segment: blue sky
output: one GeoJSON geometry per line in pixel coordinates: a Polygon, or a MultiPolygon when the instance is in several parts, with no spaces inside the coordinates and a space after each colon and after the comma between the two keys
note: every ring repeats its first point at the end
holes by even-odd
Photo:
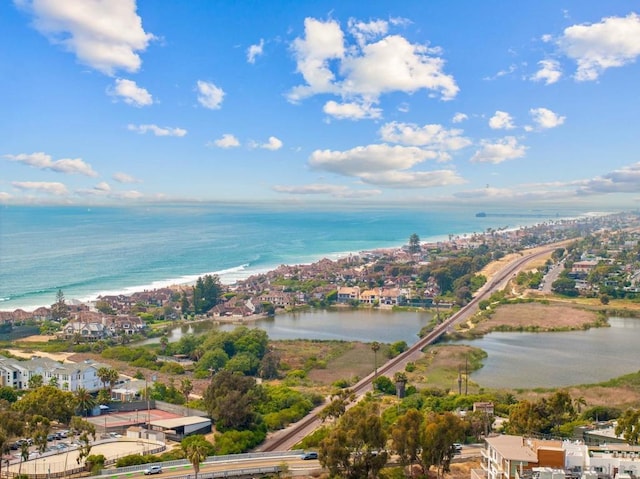
{"type": "Polygon", "coordinates": [[[16,0],[0,3],[0,203],[127,204],[188,201],[273,202],[280,204],[458,204],[485,207],[500,205],[532,207],[569,206],[591,209],[636,209],[640,198],[640,8],[636,1],[575,0],[501,1],[306,1],[16,0]]]}

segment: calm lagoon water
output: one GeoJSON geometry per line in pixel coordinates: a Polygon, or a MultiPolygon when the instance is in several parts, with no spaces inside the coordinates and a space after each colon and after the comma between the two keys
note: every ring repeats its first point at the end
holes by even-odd
{"type": "MultiPolygon", "coordinates": [[[[382,311],[374,310],[349,310],[336,312],[319,310],[298,313],[280,314],[273,318],[246,323],[247,327],[257,327],[265,330],[270,338],[275,340],[298,339],[336,340],[371,342],[375,341],[390,343],[403,340],[410,345],[417,342],[419,330],[431,320],[431,313],[382,311]]],[[[213,329],[228,331],[235,329],[237,325],[226,324],[216,325],[212,322],[201,322],[174,328],[171,332],[169,338],[171,342],[179,340],[185,333],[201,334],[213,329]]],[[[159,340],[154,338],[154,343],[159,340]]]]}
{"type": "MultiPolygon", "coordinates": [[[[488,356],[484,361],[484,367],[470,375],[471,380],[486,388],[515,388],[558,387],[599,382],[640,370],[640,318],[609,318],[610,327],[580,331],[545,333],[494,332],[473,341],[460,341],[456,344],[468,344],[486,351],[488,356]]],[[[312,311],[280,315],[270,319],[247,323],[248,327],[262,328],[274,340],[299,339],[335,340],[391,343],[402,339],[410,345],[417,341],[420,329],[429,322],[431,315],[427,313],[393,312],[371,310],[338,311],[312,311]]],[[[201,322],[174,328],[170,335],[170,341],[176,341],[186,334],[201,334],[214,329],[229,331],[238,326],[229,324],[216,325],[212,322],[201,322]]],[[[157,342],[159,338],[152,338],[147,342],[157,342]]]]}
{"type": "Polygon", "coordinates": [[[488,353],[483,368],[471,374],[470,379],[483,387],[492,388],[516,388],[555,387],[602,382],[612,378],[640,370],[640,351],[638,347],[640,339],[640,318],[609,318],[610,328],[595,328],[585,331],[542,333],[495,332],[476,340],[459,342],[479,348],[488,353]]]}

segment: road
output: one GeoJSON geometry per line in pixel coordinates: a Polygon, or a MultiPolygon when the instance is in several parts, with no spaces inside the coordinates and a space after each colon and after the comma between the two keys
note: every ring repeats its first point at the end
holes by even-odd
{"type": "MultiPolygon", "coordinates": [[[[407,363],[421,358],[423,349],[434,342],[441,336],[454,328],[456,324],[464,322],[477,312],[479,302],[490,297],[495,292],[503,289],[511,278],[515,275],[529,262],[548,255],[556,249],[557,245],[553,244],[527,252],[523,252],[521,256],[507,264],[495,274],[491,281],[478,290],[476,294],[469,303],[422,338],[402,354],[397,356],[378,368],[377,373],[392,377],[396,372],[404,370],[407,363]]],[[[301,420],[267,438],[258,451],[265,451],[288,450],[293,448],[297,443],[320,426],[321,422],[318,415],[325,405],[321,405],[301,420]]],[[[372,382],[377,372],[373,372],[354,385],[352,389],[358,399],[363,396],[372,389],[372,382]]]]}

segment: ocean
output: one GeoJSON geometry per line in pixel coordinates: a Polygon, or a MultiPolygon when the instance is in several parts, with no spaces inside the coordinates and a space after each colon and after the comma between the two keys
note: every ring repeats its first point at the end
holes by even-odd
{"type": "MultiPolygon", "coordinates": [[[[447,240],[450,236],[484,232],[489,228],[513,228],[546,221],[541,215],[518,217],[476,217],[477,211],[469,209],[354,209],[339,207],[334,210],[292,209],[256,206],[207,205],[183,206],[104,207],[52,206],[0,206],[0,310],[11,311],[20,308],[28,310],[53,304],[58,290],[62,290],[67,302],[94,300],[98,295],[129,293],[172,285],[193,283],[200,275],[217,274],[225,285],[257,273],[265,272],[282,264],[307,264],[325,257],[333,259],[352,253],[380,248],[397,247],[407,243],[410,234],[417,233],[422,241],[447,240]]],[[[548,219],[557,219],[560,213],[548,211],[548,219]]],[[[575,213],[562,212],[561,217],[576,216],[575,213]]]]}

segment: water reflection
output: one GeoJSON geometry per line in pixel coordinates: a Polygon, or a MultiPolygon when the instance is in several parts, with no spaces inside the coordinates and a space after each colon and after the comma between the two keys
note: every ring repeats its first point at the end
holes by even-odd
{"type": "MultiPolygon", "coordinates": [[[[480,339],[458,342],[482,349],[488,353],[482,368],[470,376],[473,381],[486,388],[516,388],[557,387],[596,383],[640,370],[640,356],[637,345],[640,341],[640,320],[631,318],[610,318],[610,327],[580,331],[545,333],[491,333],[480,339]]],[[[298,339],[335,340],[393,343],[402,339],[410,345],[417,341],[419,330],[431,320],[430,313],[394,312],[371,310],[346,310],[337,312],[315,311],[279,315],[274,318],[245,323],[249,327],[257,327],[265,330],[272,340],[298,339]]],[[[186,334],[202,334],[213,329],[232,331],[238,324],[217,324],[210,321],[189,324],[171,329],[169,340],[176,341],[186,334]]],[[[158,342],[158,337],[144,342],[158,342]]]]}
{"type": "Polygon", "coordinates": [[[482,387],[493,388],[518,388],[555,387],[602,382],[615,377],[638,371],[640,367],[640,357],[637,346],[640,336],[640,320],[631,318],[609,318],[610,328],[595,328],[585,331],[541,333],[494,332],[474,341],[459,341],[484,350],[488,355],[481,369],[471,374],[470,378],[482,387]]]}
{"type": "MultiPolygon", "coordinates": [[[[422,312],[400,312],[373,310],[355,310],[331,311],[312,311],[284,314],[271,318],[246,323],[245,326],[261,328],[266,331],[270,339],[278,340],[293,339],[337,340],[370,342],[375,341],[390,343],[403,340],[410,345],[417,342],[419,330],[431,320],[431,314],[422,312]]],[[[215,324],[212,320],[179,326],[172,329],[169,335],[170,342],[176,341],[186,334],[202,334],[214,329],[225,331],[230,331],[236,328],[239,324],[215,324]]],[[[144,343],[157,343],[160,339],[154,338],[144,343]]]]}

